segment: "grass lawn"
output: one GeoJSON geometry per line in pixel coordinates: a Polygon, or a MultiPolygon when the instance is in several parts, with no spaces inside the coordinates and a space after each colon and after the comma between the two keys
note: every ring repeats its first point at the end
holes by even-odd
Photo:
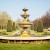
{"type": "Polygon", "coordinates": [[[50,43],[46,44],[0,44],[0,50],[50,50],[50,43]]]}
{"type": "Polygon", "coordinates": [[[31,31],[32,35],[34,33],[40,35],[44,34],[46,31],[49,35],[50,33],[50,31],[44,29],[44,31],[43,32],[39,32],[32,30],[31,31]]]}
{"type": "Polygon", "coordinates": [[[13,32],[6,32],[6,34],[10,35],[14,33],[16,31],[11,31],[13,32]]]}
{"type": "Polygon", "coordinates": [[[44,34],[44,32],[39,32],[32,30],[31,31],[32,35],[34,33],[40,35],[44,34]]]}
{"type": "Polygon", "coordinates": [[[16,32],[18,35],[19,31],[20,30],[11,31],[13,32],[8,32],[4,29],[0,29],[0,32],[6,32],[6,34],[10,35],[16,32]]]}
{"type": "Polygon", "coordinates": [[[16,31],[8,32],[7,33],[8,35],[12,35],[14,33],[19,34],[21,34],[19,32],[21,31],[19,30],[14,30],[16,31]]]}
{"type": "MultiPolygon", "coordinates": [[[[33,30],[30,30],[31,34],[36,34],[40,35],[44,34],[45,31],[46,32],[50,34],[50,31],[44,29],[44,31],[42,32],[38,32],[33,30]]],[[[14,31],[10,32],[8,32],[5,30],[0,29],[0,32],[2,32],[6,31],[6,34],[11,35],[14,33],[19,34],[20,34],[20,28],[18,31],[18,29],[14,31]]]]}
{"type": "Polygon", "coordinates": [[[35,32],[39,35],[45,34],[44,33],[44,32],[35,32]]]}
{"type": "Polygon", "coordinates": [[[0,32],[5,31],[7,30],[4,29],[0,29],[0,32]]]}

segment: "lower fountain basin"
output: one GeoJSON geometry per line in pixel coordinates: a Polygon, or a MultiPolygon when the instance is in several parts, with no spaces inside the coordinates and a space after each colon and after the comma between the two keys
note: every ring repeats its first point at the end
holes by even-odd
{"type": "Polygon", "coordinates": [[[41,40],[50,39],[50,36],[38,37],[19,37],[21,36],[17,37],[13,37],[9,36],[11,37],[7,36],[0,36],[0,39],[4,39],[11,40],[41,40]]]}

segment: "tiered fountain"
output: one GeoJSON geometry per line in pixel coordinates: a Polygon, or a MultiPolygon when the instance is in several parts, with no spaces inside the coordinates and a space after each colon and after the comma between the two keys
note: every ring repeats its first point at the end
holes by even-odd
{"type": "Polygon", "coordinates": [[[24,10],[23,8],[24,14],[20,15],[25,19],[23,21],[19,23],[19,24],[22,29],[21,33],[21,37],[30,37],[30,31],[28,29],[31,25],[32,23],[27,21],[27,19],[29,16],[30,15],[25,12],[29,9],[24,8],[24,10]]]}
{"type": "Polygon", "coordinates": [[[23,8],[24,14],[20,15],[25,19],[23,21],[19,23],[20,27],[22,28],[21,33],[21,35],[19,36],[8,36],[10,35],[7,36],[3,35],[5,36],[0,36],[0,43],[33,43],[31,44],[37,43],[41,43],[39,44],[46,43],[50,43],[50,36],[49,35],[43,36],[38,37],[40,36],[31,36],[30,34],[30,30],[27,28],[31,28],[29,27],[33,24],[32,23],[27,21],[27,20],[29,16],[26,12],[28,9],[24,8],[24,10],[23,8]]]}

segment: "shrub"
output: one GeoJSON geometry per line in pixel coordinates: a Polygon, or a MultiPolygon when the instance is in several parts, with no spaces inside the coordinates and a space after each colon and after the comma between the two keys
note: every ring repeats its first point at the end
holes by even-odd
{"type": "Polygon", "coordinates": [[[7,35],[6,31],[2,31],[1,30],[0,35],[7,35]]]}
{"type": "Polygon", "coordinates": [[[34,31],[37,31],[37,22],[38,21],[34,22],[34,31]]]}
{"type": "Polygon", "coordinates": [[[8,20],[7,27],[7,32],[11,32],[12,30],[12,21],[10,20],[8,20]]]}
{"type": "Polygon", "coordinates": [[[43,32],[43,23],[40,19],[37,24],[37,32],[43,32]]]}
{"type": "Polygon", "coordinates": [[[31,28],[32,31],[34,29],[34,25],[32,23],[31,28]]]}
{"type": "Polygon", "coordinates": [[[16,30],[15,22],[13,22],[13,30],[16,30]]]}

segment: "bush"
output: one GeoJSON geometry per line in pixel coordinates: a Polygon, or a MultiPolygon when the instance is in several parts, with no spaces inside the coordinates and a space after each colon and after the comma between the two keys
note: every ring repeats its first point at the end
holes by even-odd
{"type": "Polygon", "coordinates": [[[38,21],[34,22],[34,31],[37,31],[37,22],[38,21]]]}
{"type": "Polygon", "coordinates": [[[0,35],[7,35],[6,31],[2,31],[1,30],[0,35]]]}
{"type": "Polygon", "coordinates": [[[2,35],[7,35],[6,31],[4,31],[3,30],[2,35]]]}
{"type": "Polygon", "coordinates": [[[34,29],[34,25],[32,23],[31,28],[32,31],[34,29]]]}
{"type": "Polygon", "coordinates": [[[8,20],[7,27],[7,32],[12,32],[12,21],[10,20],[8,20]]]}
{"type": "Polygon", "coordinates": [[[40,19],[37,24],[37,32],[43,32],[43,23],[40,19]]]}
{"type": "Polygon", "coordinates": [[[15,22],[13,22],[13,30],[16,30],[15,22]]]}

